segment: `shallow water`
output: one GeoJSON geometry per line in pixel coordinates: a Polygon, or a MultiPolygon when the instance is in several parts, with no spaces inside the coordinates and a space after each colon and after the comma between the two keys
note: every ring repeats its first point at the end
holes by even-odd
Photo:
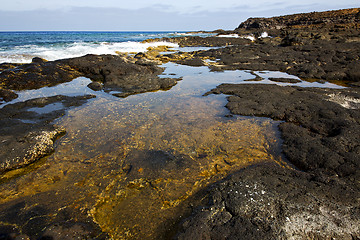
{"type": "MultiPolygon", "coordinates": [[[[155,239],[167,231],[167,227],[187,210],[182,203],[202,188],[241,168],[261,162],[273,161],[286,166],[281,154],[281,143],[277,128],[278,122],[265,118],[253,118],[237,116],[231,116],[225,107],[226,101],[225,95],[201,96],[206,92],[222,83],[239,83],[255,77],[251,72],[243,71],[210,72],[207,67],[191,67],[167,63],[163,77],[183,77],[182,81],[168,91],[162,91],[133,95],[126,98],[118,98],[103,92],[95,92],[85,87],[89,79],[80,78],[70,83],[62,84],[52,88],[24,92],[19,94],[21,99],[33,98],[38,94],[45,95],[87,93],[96,94],[97,98],[80,107],[68,111],[67,115],[55,123],[66,128],[67,134],[57,141],[55,153],[32,166],[22,173],[8,172],[7,180],[0,185],[0,210],[19,202],[25,202],[28,209],[41,206],[46,212],[43,217],[52,219],[65,209],[70,213],[70,218],[79,221],[90,217],[106,232],[114,239],[155,239]]],[[[263,77],[277,75],[281,73],[256,72],[263,77]]],[[[31,109],[38,111],[45,111],[62,106],[56,105],[45,109],[31,109]]]]}

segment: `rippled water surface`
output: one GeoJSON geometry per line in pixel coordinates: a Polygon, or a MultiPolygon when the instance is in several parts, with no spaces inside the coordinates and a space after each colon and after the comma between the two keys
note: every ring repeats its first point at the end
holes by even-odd
{"type": "MultiPolygon", "coordinates": [[[[47,211],[46,217],[53,219],[65,208],[71,213],[70,219],[80,220],[90,217],[106,232],[115,239],[156,239],[159,233],[167,231],[168,223],[174,221],[187,210],[183,202],[202,188],[222,178],[232,172],[253,164],[266,161],[273,161],[286,166],[281,156],[279,136],[277,129],[277,122],[264,118],[253,118],[230,115],[225,106],[227,97],[220,95],[201,96],[206,92],[222,83],[235,83],[255,77],[249,72],[243,71],[209,72],[208,67],[189,67],[168,63],[164,76],[184,77],[181,81],[169,91],[159,91],[130,96],[126,98],[118,98],[103,92],[95,92],[85,87],[89,80],[82,78],[70,83],[52,88],[20,93],[20,98],[24,99],[42,95],[64,93],[59,90],[65,86],[70,86],[67,90],[79,88],[79,94],[87,93],[96,94],[96,98],[91,100],[83,106],[69,110],[67,114],[55,123],[66,128],[67,134],[57,141],[55,153],[28,168],[25,173],[8,172],[8,176],[16,176],[0,185],[0,203],[5,206],[18,202],[25,202],[27,207],[40,206],[47,211]]],[[[262,72],[262,78],[271,72],[262,72]]],[[[38,111],[48,111],[49,109],[34,109],[38,111]]],[[[62,107],[55,104],[54,108],[62,107]]]]}

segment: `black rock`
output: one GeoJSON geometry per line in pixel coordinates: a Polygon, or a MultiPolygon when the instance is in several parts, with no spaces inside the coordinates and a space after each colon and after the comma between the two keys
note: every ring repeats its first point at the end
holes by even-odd
{"type": "Polygon", "coordinates": [[[8,102],[12,100],[17,98],[18,96],[19,95],[14,92],[6,89],[0,89],[0,101],[3,101],[8,102]]]}
{"type": "Polygon", "coordinates": [[[93,82],[87,85],[87,87],[88,87],[93,90],[95,91],[99,91],[103,89],[103,85],[101,83],[93,81],[93,82]]]}
{"type": "Polygon", "coordinates": [[[272,77],[268,78],[270,80],[276,82],[291,83],[298,83],[302,81],[297,79],[291,78],[270,78],[272,77]]]}
{"type": "Polygon", "coordinates": [[[291,162],[301,169],[306,171],[310,171],[320,170],[327,174],[333,175],[336,174],[342,177],[360,179],[360,160],[356,147],[360,141],[360,113],[357,106],[353,106],[350,100],[348,109],[342,105],[342,99],[360,99],[360,93],[350,89],[339,90],[333,89],[326,89],[291,87],[283,87],[275,85],[255,84],[222,84],[208,93],[221,93],[230,95],[226,107],[234,114],[253,116],[269,117],[276,120],[281,120],[286,122],[280,124],[280,128],[284,142],[283,145],[283,151],[291,162]]]}

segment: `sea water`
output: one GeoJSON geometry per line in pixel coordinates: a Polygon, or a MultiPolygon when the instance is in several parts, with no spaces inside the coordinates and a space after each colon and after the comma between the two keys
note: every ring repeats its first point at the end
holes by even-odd
{"type": "MultiPolygon", "coordinates": [[[[177,37],[182,36],[186,33],[180,32],[67,32],[59,32],[0,32],[0,63],[8,62],[15,63],[29,63],[33,57],[40,57],[49,60],[54,60],[82,56],[88,54],[115,54],[118,52],[142,52],[151,46],[165,45],[176,48],[177,44],[166,42],[142,43],[142,40],[167,37],[177,37]]],[[[211,34],[195,33],[190,35],[207,36],[211,34]]]]}

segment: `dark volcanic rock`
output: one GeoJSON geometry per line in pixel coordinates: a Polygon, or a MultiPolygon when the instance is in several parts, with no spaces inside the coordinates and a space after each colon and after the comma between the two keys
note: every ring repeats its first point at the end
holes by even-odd
{"type": "Polygon", "coordinates": [[[178,64],[181,64],[191,66],[204,66],[206,65],[203,61],[202,59],[196,57],[194,58],[187,58],[177,61],[178,64]]]}
{"type": "MultiPolygon", "coordinates": [[[[60,209],[54,209],[54,203],[50,204],[54,199],[54,195],[37,193],[38,200],[42,199],[42,201],[27,205],[32,200],[25,196],[25,200],[17,200],[0,205],[0,219],[4,220],[0,224],[0,239],[13,240],[24,239],[37,239],[45,240],[49,239],[56,240],[87,239],[108,239],[107,235],[95,224],[91,218],[82,214],[68,206],[60,209]]],[[[64,201],[64,199],[57,199],[57,201],[64,201]]]]}
{"type": "Polygon", "coordinates": [[[196,36],[188,36],[184,37],[168,38],[155,39],[151,39],[144,41],[147,42],[152,42],[163,41],[175,43],[179,44],[180,47],[221,47],[231,45],[245,45],[250,43],[251,41],[248,39],[241,38],[213,37],[205,37],[207,38],[196,36]]]}
{"type": "Polygon", "coordinates": [[[359,192],[349,187],[330,179],[319,181],[317,176],[282,168],[275,165],[259,165],[242,170],[232,175],[226,179],[216,184],[208,190],[209,202],[194,211],[192,216],[182,223],[176,239],[333,239],[356,239],[360,237],[360,213],[359,208],[353,205],[358,200],[359,192]]]}
{"type": "Polygon", "coordinates": [[[272,77],[268,78],[270,80],[276,82],[292,83],[298,83],[302,81],[297,79],[291,78],[270,78],[272,77]]]}
{"type": "Polygon", "coordinates": [[[78,77],[82,74],[75,70],[68,65],[61,64],[60,62],[48,62],[36,61],[29,64],[24,64],[16,68],[6,70],[0,73],[0,82],[3,88],[13,90],[35,89],[40,88],[46,86],[53,86],[57,84],[70,81],[77,77],[78,77]]]}
{"type": "Polygon", "coordinates": [[[64,240],[69,239],[67,240],[76,239],[92,239],[96,237],[98,239],[105,238],[105,236],[96,236],[97,233],[95,229],[90,224],[84,223],[80,223],[68,222],[64,224],[60,224],[58,223],[53,225],[47,228],[42,235],[40,239],[40,240],[53,239],[64,240]]]}
{"type": "Polygon", "coordinates": [[[1,72],[8,69],[12,69],[22,65],[23,64],[13,63],[1,63],[0,66],[0,72],[1,72]]]}
{"type": "Polygon", "coordinates": [[[255,44],[248,46],[235,46],[199,52],[194,55],[197,57],[209,57],[214,59],[218,59],[219,66],[212,67],[212,70],[266,70],[281,71],[304,78],[331,80],[360,81],[359,70],[360,42],[344,43],[331,42],[325,41],[314,43],[304,44],[301,46],[293,46],[283,47],[273,39],[273,45],[271,42],[266,44],[255,44]]]}
{"type": "Polygon", "coordinates": [[[90,87],[89,88],[95,91],[99,91],[103,89],[103,85],[101,83],[94,81],[86,86],[90,87]]]}
{"type": "MultiPolygon", "coordinates": [[[[135,61],[138,59],[127,58],[116,55],[87,55],[82,57],[45,62],[45,60],[38,58],[34,58],[33,62],[29,64],[23,64],[16,68],[6,70],[0,73],[0,82],[3,89],[14,90],[34,89],[46,86],[52,86],[61,83],[70,81],[77,77],[84,76],[96,81],[104,83],[104,88],[122,91],[127,97],[127,95],[162,89],[167,89],[177,84],[176,79],[164,78],[157,77],[164,69],[157,66],[152,62],[148,61],[135,61]]],[[[5,95],[1,95],[5,100],[5,95]]]]}
{"type": "Polygon", "coordinates": [[[359,8],[354,8],[352,9],[348,9],[332,11],[322,12],[316,12],[296,14],[276,17],[268,18],[250,18],[243,22],[239,26],[235,31],[241,29],[260,29],[258,28],[267,29],[279,29],[287,27],[300,26],[318,25],[331,24],[344,24],[349,23],[360,22],[359,16],[360,10],[359,8]]]}
{"type": "Polygon", "coordinates": [[[53,120],[62,116],[69,107],[74,106],[79,106],[83,104],[89,99],[95,97],[91,95],[72,97],[62,96],[58,96],[34,99],[19,103],[7,105],[0,109],[0,173],[16,168],[22,167],[32,163],[41,158],[49,154],[54,150],[53,145],[56,138],[65,133],[65,129],[61,128],[49,123],[53,120]],[[50,110],[42,112],[43,107],[49,107],[50,110]],[[53,111],[51,107],[55,108],[53,111]]]}
{"type": "Polygon", "coordinates": [[[250,35],[259,36],[261,32],[267,31],[272,38],[257,38],[256,41],[245,44],[239,44],[235,42],[225,48],[213,49],[196,53],[194,57],[209,57],[212,59],[217,59],[217,65],[213,66],[211,70],[266,70],[283,71],[304,78],[349,81],[356,82],[360,80],[360,67],[359,63],[360,49],[360,20],[356,17],[359,13],[360,9],[347,9],[345,10],[317,13],[302,14],[262,19],[250,19],[241,24],[234,32],[242,36],[250,35]]]}
{"type": "Polygon", "coordinates": [[[12,100],[17,98],[18,96],[19,95],[14,92],[10,90],[4,89],[0,89],[0,102],[3,101],[8,102],[12,100]]]}
{"type": "Polygon", "coordinates": [[[158,77],[159,74],[163,72],[164,69],[157,66],[152,62],[146,60],[146,63],[136,60],[114,55],[85,55],[87,56],[77,58],[60,60],[61,62],[69,65],[83,74],[84,76],[96,81],[103,82],[103,87],[107,90],[121,90],[120,94],[114,94],[115,96],[124,97],[132,94],[143,93],[143,92],[169,89],[177,83],[176,79],[158,77]]]}
{"type": "MultiPolygon", "coordinates": [[[[249,84],[222,84],[208,93],[229,95],[226,107],[234,114],[267,117],[283,121],[279,126],[283,140],[283,151],[291,163],[304,172],[268,165],[255,166],[236,173],[210,188],[207,194],[201,193],[199,199],[209,196],[209,202],[195,209],[192,216],[181,224],[177,239],[360,239],[359,219],[360,139],[360,93],[355,89],[323,89],[292,87],[282,87],[275,85],[249,84]]],[[[219,60],[210,68],[215,71],[232,70],[268,70],[281,71],[301,77],[323,80],[331,80],[352,81],[351,86],[358,86],[360,79],[359,71],[360,39],[359,8],[321,13],[301,14],[266,19],[262,18],[252,18],[241,24],[234,32],[240,35],[248,35],[259,36],[260,32],[267,31],[273,38],[259,39],[247,45],[236,45],[194,53],[195,57],[208,57],[219,60]]],[[[275,81],[288,81],[284,79],[269,79],[275,81]]]]}
{"type": "Polygon", "coordinates": [[[230,95],[226,107],[234,114],[269,117],[273,119],[286,121],[280,124],[280,129],[284,140],[283,149],[289,160],[301,169],[308,171],[322,171],[329,174],[337,174],[343,177],[349,177],[352,179],[360,179],[360,160],[359,156],[360,152],[360,114],[359,105],[360,93],[350,90],[315,89],[311,88],[289,87],[283,87],[275,85],[249,84],[222,84],[208,93],[221,93],[230,95]]]}

